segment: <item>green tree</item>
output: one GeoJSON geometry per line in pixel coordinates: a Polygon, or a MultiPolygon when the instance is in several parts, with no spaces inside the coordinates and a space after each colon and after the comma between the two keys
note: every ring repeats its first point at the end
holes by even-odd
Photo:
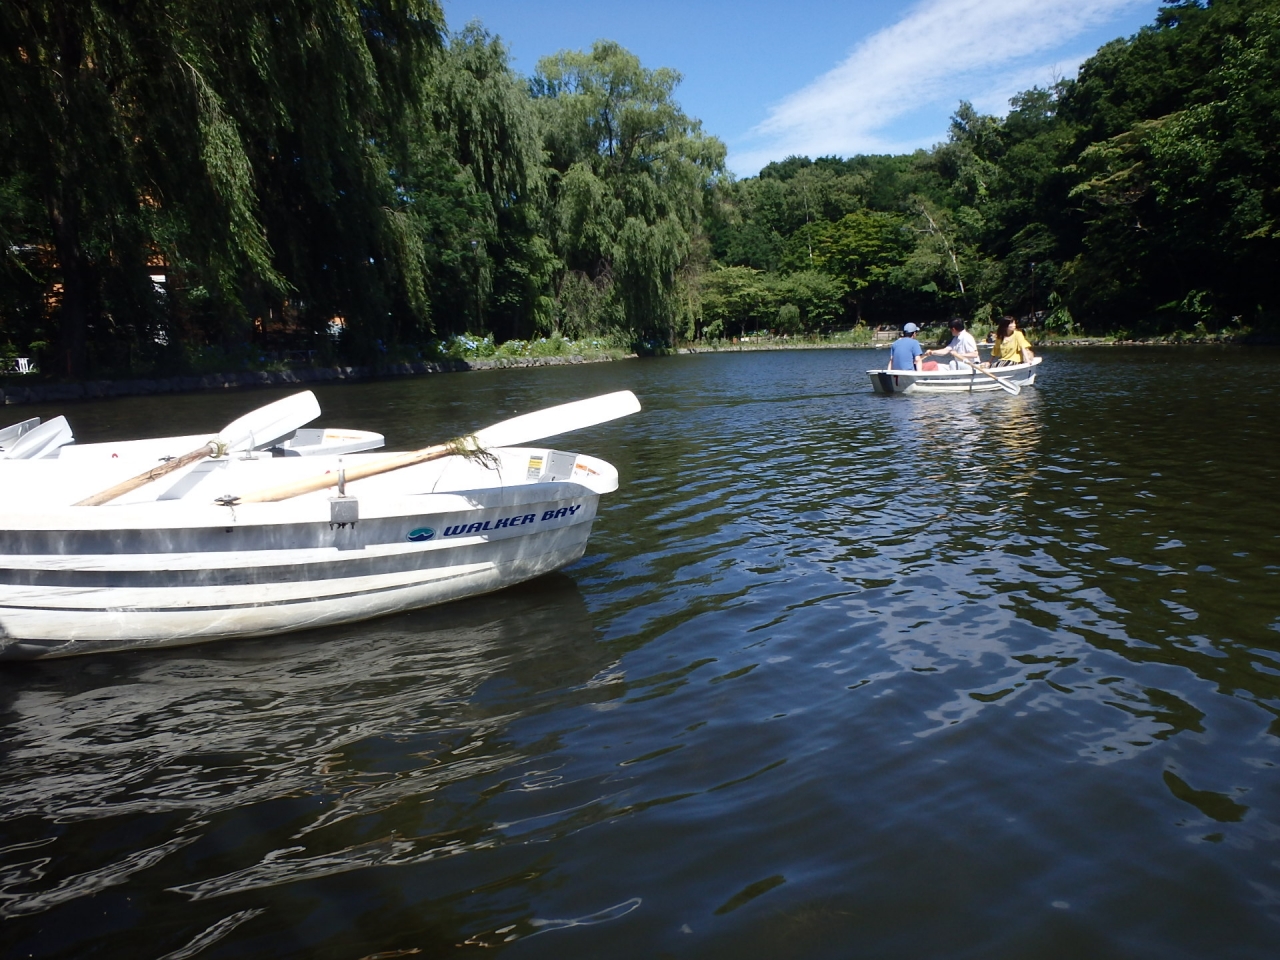
{"type": "Polygon", "coordinates": [[[491,333],[496,339],[527,338],[538,328],[554,328],[553,280],[561,264],[540,232],[546,193],[540,122],[525,85],[510,69],[506,48],[474,22],[450,38],[446,49],[432,62],[423,93],[430,121],[417,131],[413,161],[398,178],[428,252],[428,287],[434,308],[434,328],[441,332],[491,333]]]}
{"type": "Polygon", "coordinates": [[[15,0],[0,7],[0,93],[4,98],[3,131],[13,148],[0,158],[0,177],[26,176],[43,201],[43,223],[24,222],[24,244],[49,249],[62,292],[56,327],[67,374],[86,374],[94,348],[103,355],[123,339],[153,346],[188,307],[195,324],[180,335],[231,338],[245,331],[247,304],[293,296],[318,326],[336,312],[358,320],[350,328],[382,335],[393,308],[421,313],[421,256],[387,174],[391,164],[401,157],[416,116],[416,84],[426,57],[439,46],[440,9],[430,0],[315,0],[265,8],[242,0],[166,3],[144,0],[122,9],[101,0],[15,0]],[[170,284],[163,298],[149,278],[163,264],[170,284]]]}
{"type": "Polygon", "coordinates": [[[845,216],[835,222],[825,221],[800,228],[788,241],[788,252],[783,264],[793,271],[814,268],[838,278],[846,285],[853,302],[855,319],[860,319],[865,305],[886,293],[893,278],[893,271],[905,261],[911,249],[911,241],[902,215],[876,211],[861,210],[845,216]]]}
{"type": "Polygon", "coordinates": [[[608,277],[625,321],[625,332],[636,340],[672,341],[681,311],[678,276],[695,249],[708,195],[723,166],[724,146],[679,109],[672,96],[681,76],[670,69],[646,70],[635,56],[615,43],[600,41],[588,52],[565,51],[541,61],[530,88],[542,111],[546,146],[554,174],[550,186],[550,240],[566,271],[576,271],[589,278],[608,277]]]}
{"type": "Polygon", "coordinates": [[[1276,139],[1280,132],[1280,5],[1271,0],[1255,3],[1221,0],[1205,8],[1184,3],[1164,11],[1157,26],[1125,44],[1108,46],[1082,70],[1080,81],[1069,95],[1070,106],[1089,133],[1109,134],[1084,146],[1070,171],[1077,181],[1071,193],[1086,218],[1079,247],[1066,272],[1067,299],[1076,316],[1096,326],[1121,313],[1164,330],[1230,322],[1231,316],[1253,316],[1263,320],[1279,306],[1272,280],[1278,249],[1276,139]],[[1134,91],[1137,104],[1120,103],[1121,91],[1134,91]]]}
{"type": "Polygon", "coordinates": [[[237,0],[244,8],[228,11],[192,6],[202,14],[195,27],[208,34],[211,47],[240,53],[218,59],[217,83],[227,90],[256,180],[259,202],[277,268],[293,289],[291,299],[303,326],[319,334],[336,314],[346,319],[347,349],[362,358],[377,357],[379,344],[414,337],[427,321],[427,256],[413,221],[409,196],[397,188],[397,180],[412,166],[416,132],[429,120],[424,109],[423,78],[440,51],[444,18],[434,0],[305,0],[271,9],[237,0]]]}
{"type": "Polygon", "coordinates": [[[818,332],[831,328],[845,315],[845,301],[848,291],[846,284],[839,278],[817,270],[801,270],[776,278],[772,285],[773,300],[786,305],[794,305],[797,309],[797,328],[785,332],[818,332]]]}
{"type": "Polygon", "coordinates": [[[748,331],[771,326],[770,322],[776,314],[777,304],[772,291],[763,274],[751,268],[734,266],[714,269],[701,277],[701,300],[704,323],[703,334],[710,338],[745,335],[748,331]]]}

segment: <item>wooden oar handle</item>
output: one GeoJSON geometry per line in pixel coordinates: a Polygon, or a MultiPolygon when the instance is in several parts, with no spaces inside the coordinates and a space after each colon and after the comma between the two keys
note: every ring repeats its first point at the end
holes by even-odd
{"type": "Polygon", "coordinates": [[[961,358],[963,362],[967,363],[975,370],[982,373],[992,379],[1002,390],[1013,395],[1018,395],[1021,389],[1020,385],[1010,379],[997,377],[986,369],[961,358]]]}
{"type": "MultiPolygon", "coordinates": [[[[342,473],[347,483],[368,477],[440,458],[461,452],[459,441],[441,444],[363,464],[345,468],[342,473]]],[[[335,486],[339,483],[339,472],[329,473],[260,490],[236,498],[227,498],[230,503],[274,502],[335,486]]]]}
{"type": "Polygon", "coordinates": [[[972,362],[966,359],[957,357],[962,361],[977,371],[982,373],[992,379],[998,382],[999,378],[992,374],[987,370],[972,362]]]}
{"type": "Polygon", "coordinates": [[[204,446],[181,456],[160,464],[144,472],[74,504],[74,506],[93,506],[105,504],[123,495],[192,463],[207,457],[219,455],[224,447],[221,443],[212,440],[204,446]]]}

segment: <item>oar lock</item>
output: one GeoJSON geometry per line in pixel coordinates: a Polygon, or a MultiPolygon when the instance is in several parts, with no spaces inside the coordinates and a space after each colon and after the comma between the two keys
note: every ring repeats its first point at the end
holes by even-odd
{"type": "Polygon", "coordinates": [[[330,528],[342,529],[349,525],[354,526],[358,519],[358,498],[347,496],[345,490],[345,469],[339,468],[337,476],[338,497],[330,498],[330,528]]]}

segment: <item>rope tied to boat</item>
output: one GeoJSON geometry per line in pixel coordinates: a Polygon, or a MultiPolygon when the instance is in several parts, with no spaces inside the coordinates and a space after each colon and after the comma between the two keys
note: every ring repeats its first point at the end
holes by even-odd
{"type": "Polygon", "coordinates": [[[487,469],[496,470],[500,465],[500,459],[490,451],[482,446],[474,433],[453,439],[446,444],[449,449],[449,453],[475,462],[487,469]]]}
{"type": "MultiPolygon", "coordinates": [[[[152,468],[146,475],[149,482],[166,475],[170,472],[169,465],[179,460],[190,460],[193,454],[189,454],[182,458],[178,458],[170,456],[161,457],[159,465],[152,468]]],[[[217,438],[211,438],[206,445],[208,451],[207,456],[214,459],[225,456],[229,446],[227,442],[217,438]]]]}

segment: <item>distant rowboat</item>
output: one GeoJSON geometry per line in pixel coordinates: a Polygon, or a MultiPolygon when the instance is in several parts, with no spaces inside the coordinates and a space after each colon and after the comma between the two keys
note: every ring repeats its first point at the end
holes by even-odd
{"type": "Polygon", "coordinates": [[[874,391],[878,394],[939,394],[988,392],[1008,388],[1007,393],[1034,384],[1036,377],[1036,368],[1042,361],[1042,357],[1033,357],[1031,362],[979,369],[969,366],[962,366],[958,369],[940,365],[936,370],[911,370],[877,369],[867,371],[874,391]],[[1004,388],[997,380],[1005,381],[1004,388]]]}

